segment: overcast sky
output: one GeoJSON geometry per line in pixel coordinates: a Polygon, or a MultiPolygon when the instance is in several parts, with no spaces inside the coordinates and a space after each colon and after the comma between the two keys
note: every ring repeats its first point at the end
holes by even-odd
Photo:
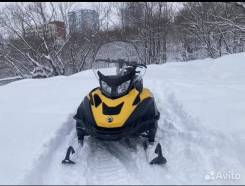
{"type": "MultiPolygon", "coordinates": [[[[111,2],[108,2],[74,2],[74,4],[71,9],[71,10],[82,9],[96,9],[95,5],[96,6],[99,3],[102,5],[100,6],[104,6],[109,5],[107,4],[111,2]]],[[[109,23],[110,21],[109,26],[117,25],[119,22],[119,20],[116,15],[115,12],[112,11],[112,12],[109,18],[109,20],[110,18],[109,23]]],[[[0,9],[2,9],[5,5],[9,4],[13,4],[17,2],[0,2],[0,9]]],[[[102,16],[104,15],[99,15],[102,16]]]]}
{"type": "MultiPolygon", "coordinates": [[[[85,9],[95,9],[96,11],[96,6],[98,6],[98,3],[100,3],[100,6],[108,6],[109,3],[112,3],[110,2],[75,2],[72,8],[72,10],[80,9],[84,8],[85,9]]],[[[110,28],[112,26],[118,25],[120,21],[118,17],[116,12],[112,10],[109,17],[108,18],[110,28]]],[[[178,9],[182,7],[182,3],[180,2],[173,2],[175,9],[178,9]]],[[[17,2],[0,2],[0,9],[2,9],[4,5],[8,4],[12,4],[17,2]]],[[[102,16],[104,16],[100,14],[100,18],[102,16]]]]}
{"type": "MultiPolygon", "coordinates": [[[[93,2],[77,2],[74,4],[81,6],[83,8],[92,8],[93,4],[93,2]]],[[[12,4],[17,2],[0,2],[0,7],[1,9],[4,5],[8,4],[12,4]]]]}
{"type": "MultiPolygon", "coordinates": [[[[93,7],[94,3],[98,3],[99,2],[77,2],[76,1],[75,6],[78,5],[79,5],[79,9],[80,7],[83,8],[93,9],[93,7]]],[[[14,3],[16,2],[0,2],[0,8],[1,8],[5,5],[9,3],[9,4],[14,3]]],[[[173,2],[175,5],[180,7],[182,3],[180,2],[173,2]]],[[[103,3],[110,3],[108,2],[100,2],[103,3]]]]}

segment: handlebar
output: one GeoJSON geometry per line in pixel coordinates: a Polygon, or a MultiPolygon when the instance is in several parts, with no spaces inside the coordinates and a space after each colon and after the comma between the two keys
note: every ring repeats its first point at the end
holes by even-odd
{"type": "Polygon", "coordinates": [[[96,59],[95,62],[102,61],[100,62],[114,63],[118,63],[125,64],[129,66],[136,67],[142,67],[146,68],[148,67],[144,64],[140,64],[135,61],[127,61],[123,59],[118,59],[116,60],[108,58],[109,59],[96,59]]]}

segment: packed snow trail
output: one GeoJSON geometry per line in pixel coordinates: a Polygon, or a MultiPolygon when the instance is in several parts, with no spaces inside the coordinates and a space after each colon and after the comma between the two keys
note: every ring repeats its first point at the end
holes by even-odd
{"type": "MultiPolygon", "coordinates": [[[[50,145],[50,153],[47,153],[45,158],[41,158],[40,166],[36,166],[26,178],[23,183],[32,184],[128,184],[186,184],[190,183],[197,184],[207,183],[208,184],[232,184],[237,183],[237,180],[207,180],[207,176],[210,171],[222,171],[233,170],[237,172],[241,172],[245,171],[241,167],[237,156],[238,152],[231,151],[230,148],[235,142],[231,137],[227,136],[207,130],[200,123],[189,116],[181,105],[176,99],[174,94],[167,90],[160,81],[154,81],[155,86],[151,87],[161,114],[161,118],[159,122],[159,129],[157,135],[157,141],[161,142],[163,149],[163,153],[168,161],[166,165],[162,166],[152,166],[147,163],[142,144],[134,142],[135,148],[130,148],[122,142],[102,142],[89,137],[84,142],[84,146],[79,148],[75,156],[76,165],[62,165],[61,161],[64,157],[67,147],[71,144],[77,148],[80,146],[77,143],[75,128],[75,123],[71,118],[62,126],[67,125],[69,131],[65,136],[63,131],[57,136],[64,136],[62,140],[58,137],[54,140],[58,140],[50,145]],[[59,142],[60,146],[56,146],[59,142]]],[[[148,80],[149,85],[154,83],[148,80]]]]}

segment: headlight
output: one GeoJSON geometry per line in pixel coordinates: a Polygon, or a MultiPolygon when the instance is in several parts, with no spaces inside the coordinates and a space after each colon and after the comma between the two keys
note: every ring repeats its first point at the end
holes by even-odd
{"type": "Polygon", "coordinates": [[[129,80],[125,82],[118,86],[117,91],[118,95],[124,94],[128,89],[130,85],[130,81],[132,80],[129,80]]]}
{"type": "Polygon", "coordinates": [[[101,87],[103,91],[110,95],[111,93],[111,89],[112,91],[111,87],[106,83],[107,82],[101,81],[101,87]]]}
{"type": "Polygon", "coordinates": [[[131,80],[129,80],[116,87],[112,87],[107,84],[106,82],[101,80],[101,88],[105,95],[109,96],[110,97],[118,97],[123,95],[128,91],[130,84],[131,80]]]}

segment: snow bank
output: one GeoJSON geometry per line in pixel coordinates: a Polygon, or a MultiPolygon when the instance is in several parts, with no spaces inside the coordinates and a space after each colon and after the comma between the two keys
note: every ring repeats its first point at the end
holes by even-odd
{"type": "Polygon", "coordinates": [[[40,156],[51,140],[56,137],[58,130],[66,120],[69,114],[73,113],[87,92],[97,84],[92,72],[85,72],[84,75],[80,73],[79,78],[73,77],[58,77],[47,79],[28,79],[14,82],[4,86],[0,86],[0,146],[2,147],[2,151],[0,161],[0,184],[17,184],[30,169],[34,166],[33,164],[40,156]]]}
{"type": "Polygon", "coordinates": [[[146,74],[146,78],[152,78],[161,79],[164,84],[175,93],[176,97],[180,100],[189,114],[198,118],[210,128],[220,130],[223,132],[236,134],[245,132],[245,116],[244,112],[245,108],[245,75],[244,71],[245,67],[245,53],[240,53],[224,56],[215,60],[209,59],[201,60],[197,60],[187,63],[168,63],[160,68],[156,65],[152,65],[149,72],[146,74]]]}
{"type": "Polygon", "coordinates": [[[63,76],[46,79],[22,80],[0,87],[0,145],[2,149],[0,156],[0,184],[18,184],[22,183],[47,184],[117,184],[123,183],[128,184],[245,184],[245,164],[244,158],[245,140],[244,135],[245,129],[245,75],[244,71],[245,67],[245,52],[226,56],[213,60],[212,59],[198,60],[186,63],[169,63],[162,65],[149,65],[145,78],[145,86],[152,90],[161,113],[161,119],[159,123],[158,140],[162,143],[164,154],[168,160],[166,167],[150,167],[144,160],[142,151],[128,153],[125,148],[118,145],[106,146],[106,150],[99,146],[92,148],[93,142],[86,146],[81,159],[85,158],[87,162],[83,162],[72,168],[64,167],[59,164],[69,140],[75,140],[74,123],[72,116],[85,95],[93,88],[99,84],[90,70],[67,77],[63,76]],[[239,180],[209,180],[213,175],[221,171],[226,172],[232,171],[240,175],[239,180]],[[116,179],[103,178],[98,174],[107,175],[113,171],[116,179]],[[115,147],[120,153],[115,152],[110,147],[115,147]],[[119,175],[123,174],[124,182],[119,175]]]}
{"type": "Polygon", "coordinates": [[[23,77],[19,76],[15,76],[11,77],[5,78],[0,79],[0,81],[10,80],[21,79],[23,77]]]}

